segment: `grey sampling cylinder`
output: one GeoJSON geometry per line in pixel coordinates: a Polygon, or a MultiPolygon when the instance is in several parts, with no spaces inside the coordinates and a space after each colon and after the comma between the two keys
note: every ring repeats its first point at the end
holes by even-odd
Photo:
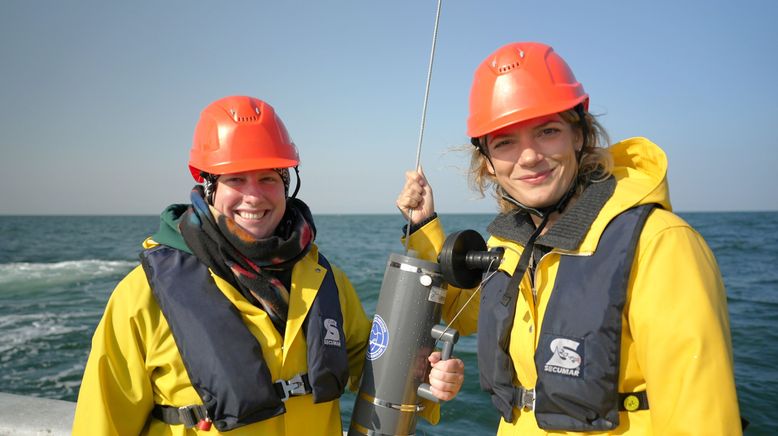
{"type": "MultiPolygon", "coordinates": [[[[399,254],[390,254],[379,296],[359,392],[356,399],[348,435],[414,435],[418,411],[421,405],[417,390],[421,384],[426,382],[430,368],[427,358],[434,348],[436,340],[431,333],[432,329],[439,322],[446,293],[438,264],[399,254]]],[[[437,333],[446,331],[438,326],[437,333]]],[[[447,330],[449,337],[453,331],[447,330]]]]}

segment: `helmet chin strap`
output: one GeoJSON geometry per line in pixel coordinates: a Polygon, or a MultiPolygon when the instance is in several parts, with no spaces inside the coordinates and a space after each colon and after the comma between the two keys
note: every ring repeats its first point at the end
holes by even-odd
{"type": "Polygon", "coordinates": [[[301,180],[299,172],[298,166],[293,167],[296,175],[297,182],[295,186],[295,189],[292,195],[287,198],[295,198],[299,191],[301,184],[301,180]]]}
{"type": "Polygon", "coordinates": [[[213,205],[214,197],[216,189],[216,185],[218,180],[218,175],[211,174],[201,170],[200,175],[204,180],[204,194],[206,201],[209,205],[213,205]]]}
{"type": "Polygon", "coordinates": [[[530,214],[540,218],[546,220],[548,216],[555,212],[561,212],[565,209],[575,192],[577,185],[575,178],[570,187],[562,197],[553,205],[541,208],[533,208],[522,203],[510,196],[502,187],[498,185],[498,192],[502,199],[516,206],[520,209],[530,214]]]}

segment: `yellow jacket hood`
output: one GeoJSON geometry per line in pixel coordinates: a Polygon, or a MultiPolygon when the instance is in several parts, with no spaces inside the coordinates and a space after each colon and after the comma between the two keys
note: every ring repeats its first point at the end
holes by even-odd
{"type": "Polygon", "coordinates": [[[613,196],[606,206],[620,209],[619,211],[639,205],[653,203],[659,204],[666,210],[671,210],[667,177],[667,157],[662,149],[647,139],[640,137],[635,137],[617,143],[611,146],[609,150],[614,160],[613,174],[617,181],[617,189],[613,196]]]}
{"type": "Polygon", "coordinates": [[[644,137],[634,137],[613,144],[609,149],[614,161],[612,173],[616,180],[616,188],[610,199],[606,202],[592,226],[578,249],[582,252],[593,252],[605,227],[615,216],[628,209],[639,205],[655,203],[667,211],[672,211],[667,180],[667,157],[661,148],[644,137]]]}

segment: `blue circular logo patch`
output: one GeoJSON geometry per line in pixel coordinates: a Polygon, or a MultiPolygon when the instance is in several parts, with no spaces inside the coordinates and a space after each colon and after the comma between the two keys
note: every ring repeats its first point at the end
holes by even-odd
{"type": "Polygon", "coordinates": [[[375,360],[382,356],[388,347],[389,337],[387,326],[382,318],[376,313],[371,329],[367,354],[367,359],[371,361],[375,360]]]}

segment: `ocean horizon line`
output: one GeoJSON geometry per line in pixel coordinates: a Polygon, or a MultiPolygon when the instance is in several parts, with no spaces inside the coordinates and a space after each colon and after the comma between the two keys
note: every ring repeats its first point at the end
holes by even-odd
{"type": "MultiPolygon", "coordinates": [[[[152,217],[159,216],[161,213],[8,213],[0,212],[0,218],[5,217],[152,217]]],[[[674,213],[681,214],[710,214],[708,213],[723,214],[752,213],[777,213],[778,209],[770,210],[673,210],[674,213]]],[[[341,212],[336,213],[332,212],[320,212],[313,214],[316,216],[382,216],[384,217],[396,215],[400,217],[399,212],[341,212]]],[[[437,211],[438,215],[473,215],[471,216],[484,215],[491,216],[498,212],[446,212],[437,211]]]]}

